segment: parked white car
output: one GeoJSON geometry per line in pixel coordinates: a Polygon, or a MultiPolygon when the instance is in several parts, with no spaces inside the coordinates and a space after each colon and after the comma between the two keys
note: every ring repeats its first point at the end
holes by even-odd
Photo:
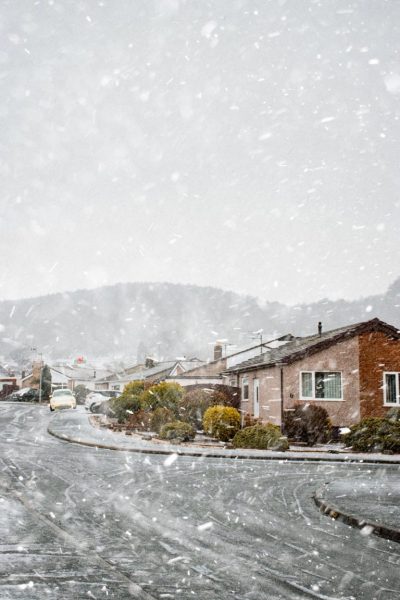
{"type": "Polygon", "coordinates": [[[111,392],[105,391],[103,392],[99,391],[95,391],[90,393],[86,396],[85,403],[85,408],[91,412],[96,412],[100,407],[102,403],[108,400],[112,397],[114,397],[118,394],[115,392],[111,392]]]}
{"type": "Polygon", "coordinates": [[[73,393],[68,389],[57,389],[59,390],[54,390],[50,398],[50,404],[49,402],[50,411],[54,411],[56,409],[69,408],[76,409],[76,399],[73,393]]]}

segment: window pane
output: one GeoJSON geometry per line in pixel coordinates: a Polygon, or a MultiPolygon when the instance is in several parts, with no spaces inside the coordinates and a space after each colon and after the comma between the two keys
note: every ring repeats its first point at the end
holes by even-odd
{"type": "Polygon", "coordinates": [[[301,396],[304,398],[312,398],[312,373],[302,373],[301,376],[301,396]]]}
{"type": "Polygon", "coordinates": [[[242,381],[242,387],[243,385],[242,394],[243,400],[248,400],[249,396],[249,392],[248,379],[246,378],[245,377],[242,381]]]}
{"type": "Polygon", "coordinates": [[[386,403],[396,403],[396,375],[394,374],[385,374],[386,397],[386,403]]]}
{"type": "Polygon", "coordinates": [[[341,382],[341,373],[334,372],[330,373],[324,372],[316,372],[315,375],[316,398],[339,399],[342,397],[341,382]]]}

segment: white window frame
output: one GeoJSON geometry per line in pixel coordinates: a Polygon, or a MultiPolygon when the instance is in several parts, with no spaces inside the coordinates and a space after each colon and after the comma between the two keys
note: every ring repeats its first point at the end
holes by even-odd
{"type": "Polygon", "coordinates": [[[392,372],[394,371],[386,372],[387,371],[383,372],[383,380],[384,402],[384,406],[392,407],[399,406],[400,406],[400,372],[392,372]],[[397,377],[395,378],[396,384],[396,401],[394,402],[388,402],[386,399],[386,393],[387,389],[386,384],[386,375],[394,375],[397,377]]]}
{"type": "Polygon", "coordinates": [[[248,376],[244,376],[243,378],[242,376],[241,386],[242,398],[242,402],[248,402],[249,400],[250,393],[249,384],[249,380],[248,376]],[[246,384],[247,386],[247,398],[244,398],[244,388],[246,384]]]}
{"type": "Polygon", "coordinates": [[[340,402],[344,401],[343,394],[344,383],[343,379],[343,375],[342,371],[338,370],[322,370],[320,369],[316,371],[304,370],[299,372],[299,388],[300,392],[299,396],[301,401],[309,401],[326,402],[324,401],[333,402],[340,402]],[[315,373],[339,373],[341,377],[341,394],[340,398],[316,398],[315,377],[315,373]],[[307,373],[312,375],[312,396],[308,397],[303,396],[302,389],[302,373],[307,373]]]}

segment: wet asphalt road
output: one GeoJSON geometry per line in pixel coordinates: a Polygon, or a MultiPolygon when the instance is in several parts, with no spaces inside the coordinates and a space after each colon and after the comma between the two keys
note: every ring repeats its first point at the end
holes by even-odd
{"type": "Polygon", "coordinates": [[[190,599],[265,599],[342,598],[396,600],[400,599],[400,544],[360,533],[319,513],[311,498],[313,491],[323,483],[346,477],[381,478],[399,473],[399,466],[298,463],[180,457],[173,462],[164,456],[136,454],[93,449],[60,441],[48,435],[46,429],[50,414],[47,408],[20,404],[0,404],[1,475],[0,480],[0,599],[42,599],[124,598],[190,599]]]}

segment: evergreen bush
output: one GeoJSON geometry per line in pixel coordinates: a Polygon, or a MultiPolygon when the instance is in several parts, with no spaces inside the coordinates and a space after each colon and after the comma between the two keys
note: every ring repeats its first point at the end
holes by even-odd
{"type": "Polygon", "coordinates": [[[400,422],[386,418],[368,418],[363,420],[358,424],[351,427],[349,432],[343,436],[343,441],[347,446],[351,446],[354,451],[367,452],[385,452],[400,453],[400,422]]]}
{"type": "Polygon", "coordinates": [[[169,440],[179,441],[181,442],[194,440],[196,432],[194,428],[188,423],[180,421],[173,421],[162,426],[159,435],[160,439],[169,440]]]}
{"type": "Polygon", "coordinates": [[[233,446],[236,448],[265,449],[287,450],[289,446],[287,438],[282,436],[280,428],[273,424],[267,424],[263,425],[256,425],[244,428],[236,433],[232,441],[233,446]]]}
{"type": "Polygon", "coordinates": [[[125,396],[121,395],[120,397],[111,399],[108,403],[107,415],[116,418],[118,421],[118,423],[123,423],[134,413],[139,410],[141,406],[140,402],[140,398],[136,396],[125,396]]]}
{"type": "Polygon", "coordinates": [[[240,428],[240,415],[237,409],[219,405],[208,407],[203,418],[203,428],[206,433],[222,441],[228,441],[233,438],[240,428]]]}

